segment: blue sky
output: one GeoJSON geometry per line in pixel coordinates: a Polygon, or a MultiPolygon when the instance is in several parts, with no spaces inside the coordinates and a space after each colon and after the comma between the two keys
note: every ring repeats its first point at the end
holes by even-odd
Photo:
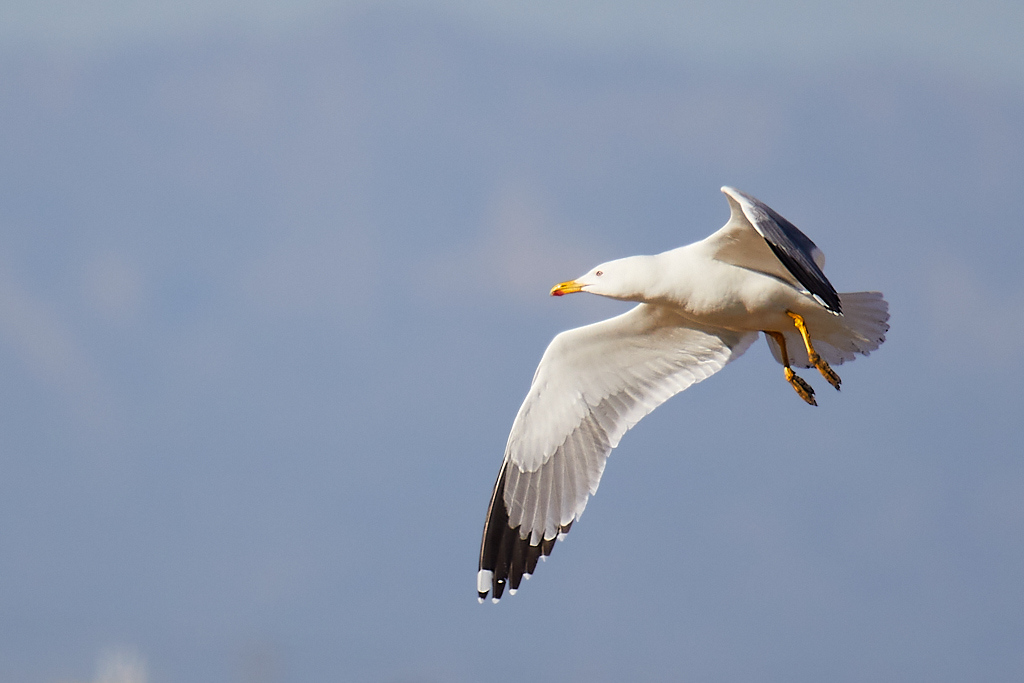
{"type": "Polygon", "coordinates": [[[199,3],[5,3],[0,19],[0,469],[0,680],[99,681],[112,661],[142,662],[150,682],[357,680],[371,681],[1020,680],[1024,621],[1024,462],[1019,455],[1024,233],[1013,207],[1024,181],[1024,16],[1016,3],[803,4],[547,3],[199,3]],[[557,331],[614,314],[623,306],[593,297],[548,298],[548,288],[614,256],[662,251],[704,237],[727,220],[723,183],[751,192],[799,225],[828,255],[827,274],[840,291],[880,288],[891,302],[892,332],[879,352],[840,369],[845,384],[811,409],[794,396],[762,343],[721,373],[670,401],[625,436],[582,520],[520,593],[496,606],[475,603],[476,551],[488,499],[510,425],[544,347],[557,331]]]}

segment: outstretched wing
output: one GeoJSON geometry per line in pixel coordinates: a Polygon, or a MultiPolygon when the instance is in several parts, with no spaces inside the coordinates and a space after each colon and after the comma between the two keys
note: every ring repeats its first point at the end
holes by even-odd
{"type": "Polygon", "coordinates": [[[822,271],[826,259],[820,249],[795,226],[761,201],[731,187],[722,187],[722,192],[728,197],[731,213],[729,222],[706,240],[717,259],[741,267],[765,273],[786,281],[811,296],[833,313],[841,315],[840,297],[822,271]]]}
{"type": "Polygon", "coordinates": [[[708,377],[742,354],[757,337],[756,333],[744,333],[697,326],[663,307],[641,304],[620,316],[558,334],[544,353],[527,396],[513,424],[485,523],[478,574],[478,592],[481,602],[491,590],[495,601],[500,598],[507,581],[515,592],[523,576],[532,574],[540,556],[550,554],[554,542],[582,513],[589,498],[597,489],[608,455],[626,431],[671,396],[708,377]]]}

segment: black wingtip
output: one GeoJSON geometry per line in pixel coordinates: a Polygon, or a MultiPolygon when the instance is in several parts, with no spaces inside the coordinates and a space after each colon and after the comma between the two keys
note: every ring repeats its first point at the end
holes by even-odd
{"type": "Polygon", "coordinates": [[[539,559],[550,554],[557,538],[568,532],[572,522],[560,527],[555,538],[543,539],[536,545],[531,545],[529,533],[525,538],[521,537],[520,527],[512,528],[509,524],[509,518],[504,501],[507,462],[503,464],[493,491],[484,528],[478,570],[478,598],[482,602],[490,592],[494,603],[501,599],[507,584],[511,595],[518,589],[524,577],[528,578],[534,573],[539,559]]]}
{"type": "MultiPolygon", "coordinates": [[[[779,260],[813,298],[830,312],[836,315],[843,315],[839,295],[823,273],[811,259],[797,258],[769,240],[768,245],[779,260]]],[[[794,226],[775,212],[768,209],[777,223],[784,224],[794,231],[799,232],[794,226]]]]}

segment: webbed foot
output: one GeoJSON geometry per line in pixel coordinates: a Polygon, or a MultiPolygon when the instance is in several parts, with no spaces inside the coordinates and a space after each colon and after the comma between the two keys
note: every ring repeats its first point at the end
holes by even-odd
{"type": "Polygon", "coordinates": [[[807,382],[793,372],[789,366],[784,368],[786,378],[793,387],[796,392],[804,401],[813,406],[818,406],[814,397],[814,390],[807,382]]]}

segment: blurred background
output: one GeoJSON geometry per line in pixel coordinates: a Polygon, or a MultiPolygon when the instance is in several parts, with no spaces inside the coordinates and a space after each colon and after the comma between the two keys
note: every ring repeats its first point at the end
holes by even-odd
{"type": "Polygon", "coordinates": [[[1020,681],[1024,675],[1024,473],[1022,411],[1024,116],[1024,5],[1016,2],[710,2],[292,1],[5,0],[0,10],[0,681],[35,683],[197,683],[571,681],[1020,681]],[[482,522],[509,428],[545,346],[556,332],[615,314],[626,307],[594,297],[548,298],[548,288],[612,257],[663,251],[704,237],[727,221],[724,183],[758,196],[805,231],[829,255],[827,274],[840,291],[882,289],[891,305],[891,333],[878,353],[841,368],[841,395],[810,374],[822,405],[811,410],[789,388],[762,341],[727,370],[670,401],[625,436],[581,522],[516,596],[479,606],[474,583],[482,522]]]}

